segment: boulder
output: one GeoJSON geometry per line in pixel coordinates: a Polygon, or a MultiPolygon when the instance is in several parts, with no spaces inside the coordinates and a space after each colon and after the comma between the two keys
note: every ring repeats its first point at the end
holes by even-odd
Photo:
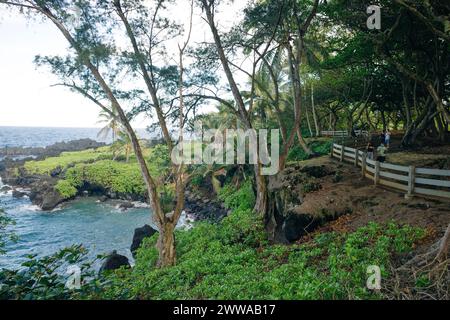
{"type": "Polygon", "coordinates": [[[11,190],[12,188],[6,185],[5,185],[1,187],[0,188],[0,192],[6,193],[7,192],[11,190]]]}
{"type": "Polygon", "coordinates": [[[21,198],[25,196],[27,194],[25,193],[17,190],[13,190],[12,192],[12,196],[15,198],[21,198]]]}
{"type": "Polygon", "coordinates": [[[130,249],[133,255],[133,257],[135,257],[136,251],[141,245],[144,238],[150,237],[154,235],[158,231],[154,229],[151,226],[147,225],[142,226],[144,227],[137,228],[135,229],[132,242],[130,249]]]}
{"type": "Polygon", "coordinates": [[[56,191],[51,191],[42,195],[42,201],[41,206],[40,204],[42,210],[47,211],[53,210],[56,206],[64,201],[64,198],[56,191]]]}
{"type": "Polygon", "coordinates": [[[119,209],[126,210],[134,207],[134,204],[131,202],[123,202],[119,204],[119,209]]]}
{"type": "Polygon", "coordinates": [[[106,196],[101,196],[100,198],[99,196],[99,201],[102,202],[106,202],[108,199],[108,197],[106,196]]]}
{"type": "Polygon", "coordinates": [[[101,273],[105,271],[109,271],[118,269],[123,266],[127,267],[127,268],[131,267],[127,257],[124,256],[116,253],[118,252],[115,249],[112,253],[107,256],[101,267],[99,272],[101,273]]]}
{"type": "Polygon", "coordinates": [[[57,167],[52,170],[51,169],[50,175],[51,177],[55,177],[61,174],[63,170],[61,166],[59,166],[57,167]]]}

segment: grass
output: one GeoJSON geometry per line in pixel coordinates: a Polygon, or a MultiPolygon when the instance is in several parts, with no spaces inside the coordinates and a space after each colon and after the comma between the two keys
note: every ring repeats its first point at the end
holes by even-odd
{"type": "Polygon", "coordinates": [[[112,158],[112,154],[109,147],[103,147],[96,149],[89,149],[81,151],[71,152],[62,152],[59,156],[55,157],[50,157],[43,160],[37,161],[33,160],[31,161],[27,161],[24,165],[24,167],[28,173],[35,174],[50,175],[52,171],[58,168],[65,169],[78,163],[90,162],[95,161],[102,159],[112,158]]]}

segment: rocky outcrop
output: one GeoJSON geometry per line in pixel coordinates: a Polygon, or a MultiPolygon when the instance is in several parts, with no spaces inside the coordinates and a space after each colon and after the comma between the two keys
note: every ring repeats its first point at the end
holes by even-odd
{"type": "Polygon", "coordinates": [[[118,207],[120,207],[118,208],[124,211],[130,209],[134,207],[134,204],[131,202],[123,202],[121,203],[120,203],[118,207]]]}
{"type": "Polygon", "coordinates": [[[131,253],[135,259],[136,252],[137,250],[141,245],[144,239],[152,236],[156,233],[159,232],[148,225],[144,225],[143,227],[137,228],[135,229],[132,242],[130,249],[131,253]]]}
{"type": "Polygon", "coordinates": [[[65,199],[54,189],[57,179],[42,176],[42,178],[34,182],[30,185],[31,189],[29,196],[32,203],[39,206],[42,210],[47,211],[53,210],[57,205],[65,201],[65,199]]]}
{"type": "Polygon", "coordinates": [[[128,258],[122,255],[118,254],[116,250],[115,249],[112,253],[107,256],[100,269],[99,272],[102,273],[106,271],[110,271],[118,269],[124,266],[128,268],[131,267],[128,258]]]}
{"type": "Polygon", "coordinates": [[[65,142],[59,142],[49,146],[45,147],[6,147],[0,148],[0,156],[5,157],[10,157],[12,158],[20,156],[34,156],[39,158],[51,156],[57,156],[63,152],[72,151],[78,151],[105,146],[106,144],[95,141],[91,139],[81,139],[65,142]]]}
{"type": "Polygon", "coordinates": [[[270,176],[269,181],[268,188],[274,204],[272,221],[268,222],[269,230],[273,235],[273,241],[282,243],[293,242],[322,225],[326,222],[334,219],[347,212],[343,209],[336,212],[325,207],[313,208],[305,205],[305,199],[309,198],[315,192],[322,189],[322,183],[327,180],[331,180],[335,177],[336,170],[328,166],[317,164],[319,165],[298,165],[289,167],[275,176],[270,176]]]}
{"type": "Polygon", "coordinates": [[[27,195],[26,194],[26,193],[21,191],[15,190],[12,191],[12,196],[15,198],[21,198],[27,195]]]}
{"type": "Polygon", "coordinates": [[[228,214],[228,210],[224,207],[222,202],[218,201],[215,197],[204,195],[198,192],[195,193],[190,191],[185,191],[185,207],[184,209],[186,213],[194,217],[195,221],[202,220],[207,220],[211,222],[217,222],[223,219],[228,214]]]}
{"type": "Polygon", "coordinates": [[[6,185],[5,185],[1,187],[0,186],[0,191],[1,193],[5,193],[11,190],[12,188],[6,185]]]}

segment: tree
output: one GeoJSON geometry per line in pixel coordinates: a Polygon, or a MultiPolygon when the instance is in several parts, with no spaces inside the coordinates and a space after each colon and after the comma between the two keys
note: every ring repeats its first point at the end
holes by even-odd
{"type": "Polygon", "coordinates": [[[161,102],[165,101],[158,93],[159,85],[168,92],[172,91],[171,83],[177,83],[176,67],[168,66],[157,66],[155,58],[163,40],[174,36],[174,25],[167,19],[161,16],[165,1],[154,1],[151,6],[141,1],[124,1],[116,0],[112,3],[101,1],[93,4],[89,1],[78,1],[74,4],[79,14],[74,13],[72,5],[65,1],[0,1],[10,7],[17,7],[28,13],[35,13],[51,21],[69,43],[70,49],[66,57],[37,57],[36,62],[40,65],[48,65],[54,73],[64,80],[63,84],[91,100],[107,114],[121,124],[130,140],[146,186],[155,222],[159,230],[159,237],[157,245],[159,252],[158,266],[167,266],[175,264],[176,260],[174,229],[180,217],[184,203],[184,190],[186,182],[183,172],[178,165],[172,165],[172,175],[175,188],[175,204],[170,212],[165,212],[161,204],[158,188],[154,178],[150,174],[137,137],[125,112],[124,101],[131,103],[136,100],[138,109],[144,104],[150,104],[156,115],[166,143],[171,151],[173,142],[169,132],[161,102]],[[131,52],[119,49],[114,38],[110,36],[112,30],[119,28],[117,17],[122,24],[132,48],[131,52]],[[131,79],[140,77],[150,98],[146,98],[145,91],[138,87],[132,90],[120,90],[121,83],[119,77],[131,73],[131,79]]]}
{"type": "Polygon", "coordinates": [[[368,102],[372,110],[366,110],[367,114],[377,115],[376,122],[381,122],[385,128],[391,124],[396,127],[403,122],[405,130],[402,143],[404,147],[414,146],[420,136],[431,135],[444,142],[448,134],[449,112],[448,92],[449,66],[449,43],[448,22],[449,7],[438,1],[426,1],[422,2],[405,0],[381,1],[383,16],[382,31],[369,31],[365,24],[366,17],[364,9],[366,1],[335,0],[328,3],[325,11],[327,18],[334,25],[338,25],[341,32],[335,32],[336,42],[341,44],[340,49],[330,60],[340,68],[352,64],[367,68],[372,71],[374,90],[368,102]],[[339,38],[347,40],[342,42],[339,38]]]}
{"type": "MultiPolygon", "coordinates": [[[[301,110],[301,94],[300,65],[302,60],[303,46],[303,38],[311,22],[317,11],[319,0],[314,1],[311,9],[302,11],[296,1],[285,0],[287,1],[269,1],[261,3],[261,6],[267,6],[269,10],[262,17],[266,18],[258,30],[275,30],[274,34],[280,34],[283,40],[283,47],[287,52],[289,64],[289,75],[294,97],[295,120],[294,125],[281,153],[280,160],[280,168],[284,167],[289,149],[293,145],[296,133],[299,140],[306,149],[300,130],[301,110]],[[278,32],[278,25],[283,25],[285,28],[278,32]],[[270,22],[264,25],[266,21],[270,22]]],[[[223,38],[220,34],[216,24],[215,15],[218,1],[212,0],[198,0],[204,13],[213,37],[215,49],[226,78],[237,108],[237,115],[246,129],[253,129],[254,125],[251,113],[254,104],[251,104],[247,110],[243,96],[237,84],[231,68],[238,66],[230,60],[226,53],[223,38]]],[[[269,197],[266,178],[261,174],[262,166],[259,156],[254,167],[256,186],[256,198],[255,211],[259,213],[267,225],[275,224],[273,204],[269,197]]],[[[263,47],[263,51],[259,54],[255,51],[258,58],[254,61],[251,75],[252,79],[252,91],[250,97],[253,103],[253,98],[256,62],[266,55],[274,37],[274,35],[264,43],[253,46],[253,48],[263,47]]],[[[302,3],[304,9],[310,5],[302,3]]],[[[273,235],[274,229],[268,231],[273,235]]]]}
{"type": "MultiPolygon", "coordinates": [[[[120,131],[119,125],[116,119],[117,119],[117,115],[114,117],[104,111],[100,111],[99,116],[100,120],[96,123],[106,123],[106,125],[98,132],[97,136],[101,139],[106,139],[111,132],[112,143],[113,142],[114,143],[120,131]]],[[[116,114],[116,112],[112,111],[113,114],[116,114]]]]}

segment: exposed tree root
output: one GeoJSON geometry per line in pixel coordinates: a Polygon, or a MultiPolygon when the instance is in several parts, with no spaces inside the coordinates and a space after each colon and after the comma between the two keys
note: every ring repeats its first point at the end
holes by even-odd
{"type": "Polygon", "coordinates": [[[419,299],[434,300],[450,299],[450,259],[448,259],[450,232],[450,224],[444,235],[439,241],[432,245],[428,251],[422,254],[417,255],[401,266],[397,268],[391,266],[391,270],[392,277],[385,281],[383,291],[386,298],[391,299],[396,299],[415,300],[419,299]]]}

